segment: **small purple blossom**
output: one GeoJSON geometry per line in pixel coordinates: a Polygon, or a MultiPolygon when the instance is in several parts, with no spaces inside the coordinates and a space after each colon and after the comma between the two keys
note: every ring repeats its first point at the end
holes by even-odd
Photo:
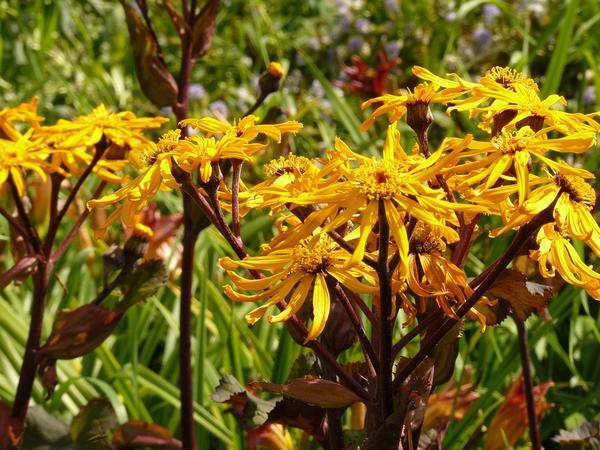
{"type": "Polygon", "coordinates": [[[400,12],[400,5],[398,0],[384,0],[384,6],[386,11],[391,14],[396,14],[400,12]]]}
{"type": "Polygon", "coordinates": [[[200,84],[195,83],[190,85],[188,93],[189,97],[190,100],[194,100],[203,98],[206,94],[204,87],[200,84]]]}
{"type": "Polygon", "coordinates": [[[587,86],[584,91],[583,94],[582,101],[583,99],[583,104],[587,106],[595,105],[597,99],[596,94],[596,90],[595,86],[587,86]]]}
{"type": "Polygon", "coordinates": [[[365,44],[365,40],[363,38],[359,37],[354,37],[349,40],[348,44],[348,48],[354,53],[360,53],[362,50],[365,44]]]}
{"type": "Polygon", "coordinates": [[[366,34],[370,32],[372,25],[370,21],[368,19],[364,18],[358,18],[355,23],[355,27],[358,32],[362,34],[366,34]]]}
{"type": "Polygon", "coordinates": [[[227,117],[228,115],[228,108],[226,103],[222,100],[216,100],[216,101],[212,103],[209,105],[209,109],[213,115],[218,115],[223,117],[227,117]]]}
{"type": "Polygon", "coordinates": [[[492,34],[485,26],[480,26],[473,32],[472,37],[475,45],[477,49],[482,50],[487,50],[490,46],[492,42],[492,34]]]}
{"type": "Polygon", "coordinates": [[[394,40],[389,42],[384,45],[384,51],[387,57],[390,58],[397,58],[402,47],[402,42],[398,40],[394,40]]]}
{"type": "Polygon", "coordinates": [[[492,23],[497,17],[501,15],[501,12],[499,8],[494,4],[486,4],[482,7],[482,11],[484,18],[485,22],[488,24],[492,23]]]}

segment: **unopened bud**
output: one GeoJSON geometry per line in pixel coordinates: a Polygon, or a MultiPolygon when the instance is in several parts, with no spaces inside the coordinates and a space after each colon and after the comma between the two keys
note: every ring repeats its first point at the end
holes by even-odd
{"type": "Polygon", "coordinates": [[[187,179],[189,178],[189,174],[182,169],[177,163],[173,157],[171,157],[170,164],[171,173],[176,181],[176,182],[180,184],[184,184],[187,179]]]}
{"type": "Polygon", "coordinates": [[[408,103],[407,105],[406,123],[418,134],[425,133],[433,121],[433,116],[428,103],[420,102],[408,103]]]}
{"type": "Polygon", "coordinates": [[[280,63],[275,62],[271,62],[266,70],[259,79],[260,96],[264,96],[265,97],[270,94],[277,91],[279,89],[280,81],[283,76],[284,72],[283,68],[280,63]]]}
{"type": "Polygon", "coordinates": [[[148,248],[148,242],[153,238],[154,234],[151,228],[141,223],[137,223],[134,228],[132,236],[126,241],[123,252],[124,260],[124,267],[131,267],[133,264],[144,256],[148,248]]]}
{"type": "Polygon", "coordinates": [[[503,128],[515,118],[517,114],[517,110],[509,109],[496,114],[493,117],[493,122],[492,137],[496,137],[500,135],[503,128]]]}
{"type": "Polygon", "coordinates": [[[538,132],[543,128],[544,122],[544,117],[536,115],[532,115],[521,120],[516,123],[516,129],[520,129],[528,125],[534,132],[538,132]]]}

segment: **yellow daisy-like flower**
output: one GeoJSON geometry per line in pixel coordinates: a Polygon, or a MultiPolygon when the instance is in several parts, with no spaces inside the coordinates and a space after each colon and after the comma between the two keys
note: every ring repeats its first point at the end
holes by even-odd
{"type": "Polygon", "coordinates": [[[532,218],[550,205],[560,192],[560,196],[555,204],[553,214],[556,226],[560,232],[586,242],[600,257],[600,228],[594,219],[591,213],[596,201],[596,192],[582,177],[557,173],[549,182],[542,184],[534,190],[523,204],[506,213],[507,220],[504,226],[492,231],[490,235],[495,237],[509,230],[518,228],[529,222],[532,218]]]}
{"type": "Polygon", "coordinates": [[[88,208],[105,207],[123,201],[109,217],[100,230],[100,234],[107,227],[120,217],[124,224],[129,228],[133,228],[138,221],[138,216],[160,189],[166,190],[177,188],[178,184],[171,173],[171,167],[170,158],[176,154],[176,146],[179,141],[180,129],[165,133],[157,144],[151,143],[138,149],[130,155],[130,159],[142,171],[136,178],[128,182],[116,192],[88,202],[88,208]]]}
{"type": "Polygon", "coordinates": [[[600,300],[600,275],[594,271],[583,261],[565,233],[559,231],[554,223],[544,225],[539,231],[536,238],[539,248],[530,252],[530,257],[534,260],[538,262],[539,271],[542,276],[546,278],[555,277],[556,270],[564,280],[569,284],[583,288],[596,300],[600,300]]]}
{"type": "Polygon", "coordinates": [[[208,137],[217,134],[224,135],[228,133],[233,133],[236,137],[245,139],[250,142],[261,134],[269,137],[277,142],[281,142],[282,133],[295,133],[302,129],[303,125],[296,121],[289,121],[277,124],[257,124],[258,118],[253,115],[249,115],[242,118],[232,125],[228,123],[220,121],[211,117],[206,117],[198,119],[187,119],[180,122],[180,126],[191,126],[206,133],[208,137]]]}
{"type": "Polygon", "coordinates": [[[370,293],[377,292],[377,288],[359,282],[360,277],[373,282],[373,273],[366,266],[356,265],[350,269],[346,268],[349,255],[346,251],[341,249],[324,233],[303,240],[296,246],[274,250],[260,256],[247,257],[238,262],[226,257],[221,259],[221,264],[227,271],[234,284],[240,289],[263,292],[252,295],[238,293],[229,286],[225,286],[225,294],[234,301],[243,302],[253,302],[267,298],[267,302],[247,314],[246,319],[251,325],[257,322],[269,308],[288,299],[286,307],[279,313],[268,318],[271,323],[285,321],[300,310],[312,292],[313,320],[305,341],[316,339],[324,330],[330,311],[330,295],[327,283],[329,277],[358,293],[370,293]],[[269,271],[272,275],[259,279],[246,279],[236,274],[232,269],[243,268],[254,270],[269,271]]]}
{"type": "Polygon", "coordinates": [[[237,137],[232,131],[228,131],[222,138],[218,139],[211,137],[193,136],[180,141],[177,145],[177,155],[176,160],[181,169],[189,173],[199,170],[201,179],[204,183],[208,182],[213,172],[213,164],[224,159],[235,159],[247,161],[251,159],[251,155],[264,148],[265,144],[249,143],[247,139],[237,137]]]}
{"type": "Polygon", "coordinates": [[[17,129],[14,124],[16,122],[29,122],[34,130],[39,129],[40,123],[44,118],[37,114],[38,97],[34,97],[30,102],[21,104],[14,108],[5,108],[0,111],[0,138],[8,140],[16,141],[21,137],[21,133],[17,129]]]}
{"type": "Polygon", "coordinates": [[[455,166],[444,171],[447,175],[462,174],[453,177],[452,183],[460,191],[464,191],[466,187],[485,181],[473,192],[478,195],[494,186],[502,176],[512,170],[515,175],[520,205],[524,202],[528,194],[530,177],[529,168],[530,158],[534,157],[554,170],[558,170],[563,166],[544,155],[548,151],[580,153],[585,151],[596,143],[595,132],[587,131],[574,132],[562,138],[552,139],[547,138],[548,128],[536,133],[527,126],[517,130],[505,130],[489,142],[472,141],[469,145],[469,149],[460,155],[465,157],[483,154],[480,159],[455,166]]]}
{"type": "Polygon", "coordinates": [[[16,141],[0,139],[0,185],[4,184],[10,175],[15,185],[20,196],[25,195],[25,179],[24,170],[30,170],[38,174],[44,182],[46,179],[46,174],[54,170],[45,160],[51,152],[46,147],[42,145],[40,140],[31,140],[33,129],[28,131],[25,135],[19,137],[16,141]]]}
{"type": "MultiPolygon", "coordinates": [[[[436,229],[426,224],[417,223],[410,240],[408,261],[409,271],[406,278],[409,287],[414,294],[421,297],[433,297],[441,310],[450,317],[458,319],[455,313],[455,306],[461,306],[474,291],[469,285],[464,271],[442,256],[447,246],[436,229]]],[[[486,319],[479,313],[475,307],[469,312],[470,316],[475,317],[484,325],[486,319]]],[[[421,313],[425,308],[425,304],[421,304],[421,313]]]]}
{"type": "Polygon", "coordinates": [[[371,99],[362,104],[360,108],[365,109],[376,103],[382,103],[360,126],[361,130],[368,130],[379,116],[388,113],[390,123],[396,122],[406,115],[410,108],[419,105],[423,105],[427,106],[432,103],[445,103],[459,95],[458,93],[451,91],[442,91],[438,92],[439,86],[433,83],[421,83],[414,88],[414,91],[407,90],[406,94],[398,95],[394,95],[388,94],[371,99]]]}
{"type": "Polygon", "coordinates": [[[483,211],[480,207],[464,204],[453,203],[443,199],[445,193],[440,189],[432,189],[427,184],[443,166],[454,160],[453,156],[465,148],[471,138],[445,140],[438,151],[428,158],[406,155],[399,142],[399,133],[395,126],[389,126],[382,160],[363,156],[355,153],[338,138],[336,148],[340,154],[344,155],[349,163],[343,178],[315,191],[286,199],[289,203],[300,205],[322,205],[321,209],[312,213],[305,222],[311,222],[318,226],[328,222],[324,227],[325,232],[334,230],[350,221],[359,222],[354,253],[348,262],[349,265],[358,263],[364,258],[368,239],[372,236],[372,231],[379,219],[379,201],[383,202],[386,218],[390,226],[391,233],[399,249],[401,260],[400,269],[403,274],[407,271],[408,239],[405,223],[408,215],[438,228],[449,243],[458,240],[458,233],[447,224],[457,224],[456,210],[475,213],[483,211]],[[450,150],[449,154],[442,158],[443,152],[450,150]]]}
{"type": "Polygon", "coordinates": [[[49,141],[61,148],[86,147],[95,146],[104,136],[110,144],[120,148],[130,149],[150,142],[140,133],[144,130],[158,127],[169,120],[163,117],[139,118],[129,111],[113,113],[106,109],[105,105],[100,105],[87,115],[78,117],[72,121],[61,119],[54,125],[45,127],[40,131],[49,136],[49,141]]]}

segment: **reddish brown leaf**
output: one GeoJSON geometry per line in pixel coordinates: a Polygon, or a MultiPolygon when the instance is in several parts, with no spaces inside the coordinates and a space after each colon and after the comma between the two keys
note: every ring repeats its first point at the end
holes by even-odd
{"type": "MultiPolygon", "coordinates": [[[[486,296],[503,300],[509,303],[517,318],[524,321],[534,311],[541,313],[548,303],[552,295],[552,287],[528,281],[526,275],[515,270],[507,269],[502,272],[498,278],[487,291],[486,296]]],[[[506,316],[507,312],[503,305],[499,305],[495,308],[492,308],[496,317],[487,315],[489,324],[495,324],[501,322],[506,316]]]]}
{"type": "Polygon", "coordinates": [[[157,106],[174,106],[177,101],[178,90],[177,83],[166,65],[160,52],[160,48],[151,31],[146,25],[138,11],[129,1],[120,0],[125,12],[131,43],[133,49],[136,74],[142,90],[146,97],[157,106]]]}
{"type": "Polygon", "coordinates": [[[38,372],[40,377],[42,381],[42,384],[46,390],[47,394],[46,397],[47,401],[52,395],[58,382],[56,367],[56,360],[53,359],[43,358],[39,365],[38,372]]]}
{"type": "Polygon", "coordinates": [[[100,305],[88,304],[75,309],[60,311],[55,321],[52,332],[46,344],[38,350],[38,355],[50,359],[73,359],[84,355],[90,352],[100,345],[112,332],[118,324],[123,314],[115,312],[100,305]]]}
{"type": "Polygon", "coordinates": [[[255,386],[272,393],[276,393],[302,401],[307,403],[317,405],[326,408],[341,408],[346,407],[356,402],[362,401],[362,399],[341,384],[331,381],[318,378],[291,379],[288,383],[282,385],[270,383],[256,383],[255,386]]]}
{"type": "MultiPolygon", "coordinates": [[[[528,429],[528,419],[525,396],[523,388],[523,378],[519,377],[509,388],[506,394],[504,401],[497,411],[489,427],[484,449],[487,450],[505,450],[507,441],[512,448],[528,429]]],[[[540,422],[549,406],[546,401],[545,396],[548,391],[554,384],[553,382],[548,382],[541,385],[535,386],[533,390],[535,403],[536,414],[540,422]]]]}
{"type": "Polygon", "coordinates": [[[113,437],[113,443],[118,450],[132,449],[142,447],[149,447],[154,449],[169,450],[177,450],[183,448],[180,441],[172,437],[168,430],[158,425],[147,423],[137,420],[132,420],[116,428],[113,437]]]}
{"type": "Polygon", "coordinates": [[[212,37],[216,28],[216,18],[219,8],[220,0],[206,0],[206,1],[199,15],[195,20],[194,27],[192,31],[192,52],[194,58],[199,58],[205,55],[211,47],[212,37]]]}

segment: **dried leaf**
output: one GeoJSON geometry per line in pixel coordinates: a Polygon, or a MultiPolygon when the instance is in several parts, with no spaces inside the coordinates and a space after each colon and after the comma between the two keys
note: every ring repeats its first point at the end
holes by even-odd
{"type": "Polygon", "coordinates": [[[255,386],[266,391],[279,394],[325,408],[343,408],[363,400],[344,386],[336,382],[317,378],[306,378],[293,379],[282,385],[270,383],[255,383],[255,386]]]}
{"type": "MultiPolygon", "coordinates": [[[[515,270],[509,269],[505,269],[498,278],[487,291],[486,295],[507,301],[519,320],[526,320],[535,309],[539,312],[543,311],[552,295],[552,287],[541,284],[527,281],[527,276],[515,270]]],[[[496,324],[502,321],[506,316],[508,312],[501,303],[494,310],[495,317],[487,317],[493,322],[488,324],[496,324]]]]}
{"type": "Polygon", "coordinates": [[[131,43],[133,49],[136,74],[143,92],[149,100],[159,107],[175,105],[177,101],[178,89],[176,81],[163,60],[159,47],[152,34],[144,22],[137,9],[128,0],[120,0],[125,12],[131,43]]]}
{"type": "Polygon", "coordinates": [[[561,445],[561,448],[570,449],[579,449],[583,448],[595,450],[600,449],[600,419],[594,419],[596,420],[589,421],[574,429],[569,431],[565,430],[560,430],[558,435],[551,439],[561,445]]]}
{"type": "Polygon", "coordinates": [[[38,373],[41,379],[43,387],[45,388],[47,394],[46,396],[46,400],[50,399],[53,393],[58,382],[56,367],[56,360],[49,358],[42,358],[39,364],[38,369],[38,373]]]}
{"type": "Polygon", "coordinates": [[[143,447],[149,447],[153,449],[168,450],[177,450],[182,448],[182,443],[178,440],[172,437],[168,430],[158,425],[148,423],[138,420],[132,420],[120,426],[114,431],[113,438],[113,444],[117,450],[125,450],[143,447]]]}
{"type": "Polygon", "coordinates": [[[92,351],[102,343],[112,332],[119,323],[123,313],[110,310],[100,305],[88,304],[72,310],[67,309],[59,312],[55,321],[52,332],[46,344],[38,350],[37,355],[49,359],[73,359],[84,355],[92,351]]]}
{"type": "Polygon", "coordinates": [[[206,1],[198,17],[196,17],[192,33],[192,54],[194,58],[200,58],[206,54],[211,47],[212,37],[216,28],[216,18],[219,8],[220,0],[206,0],[206,1]]]}
{"type": "MultiPolygon", "coordinates": [[[[504,450],[506,441],[510,446],[514,446],[523,435],[528,427],[528,419],[525,396],[523,388],[523,379],[521,376],[510,386],[506,394],[504,402],[500,406],[495,415],[489,427],[484,449],[487,450],[504,450]]],[[[533,390],[536,412],[539,422],[549,406],[545,400],[545,396],[548,391],[554,384],[553,382],[548,382],[541,385],[535,386],[533,390]]]]}
{"type": "Polygon", "coordinates": [[[428,402],[423,427],[424,431],[432,428],[441,429],[445,428],[451,420],[459,420],[463,418],[468,409],[475,400],[479,398],[479,394],[473,390],[472,384],[462,385],[459,389],[453,388],[447,389],[431,395],[428,402]]]}

